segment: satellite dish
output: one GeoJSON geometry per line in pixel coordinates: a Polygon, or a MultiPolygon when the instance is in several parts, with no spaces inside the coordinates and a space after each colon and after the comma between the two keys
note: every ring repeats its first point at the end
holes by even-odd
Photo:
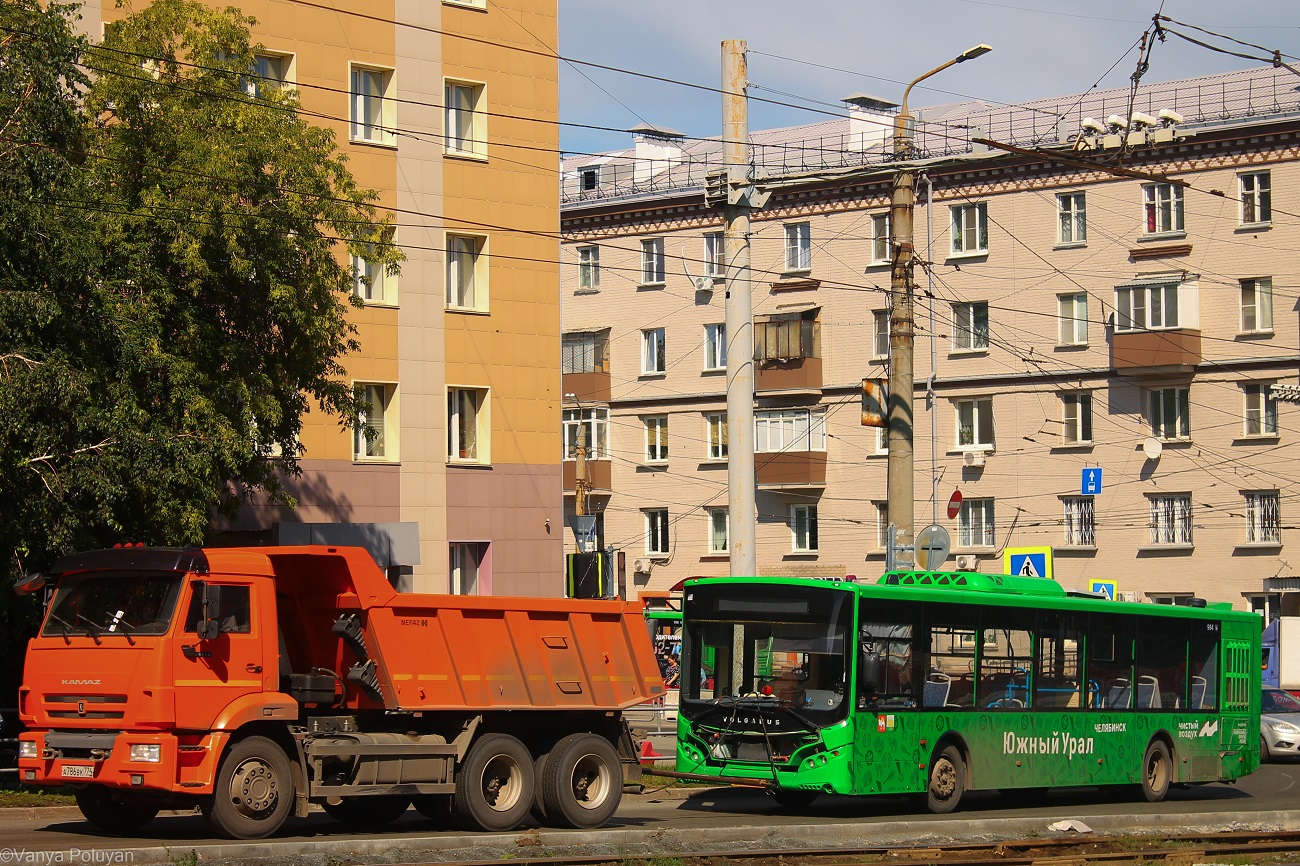
{"type": "Polygon", "coordinates": [[[1146,458],[1150,460],[1155,460],[1159,458],[1162,452],[1162,442],[1154,437],[1149,437],[1142,443],[1142,450],[1146,458]]]}

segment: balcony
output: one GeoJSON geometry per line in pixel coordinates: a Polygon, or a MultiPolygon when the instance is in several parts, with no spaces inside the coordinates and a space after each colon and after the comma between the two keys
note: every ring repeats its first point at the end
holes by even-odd
{"type": "Polygon", "coordinates": [[[1115,331],[1111,338],[1111,365],[1122,375],[1136,377],[1191,373],[1202,360],[1200,330],[1180,328],[1167,330],[1115,331]]]}
{"type": "Polygon", "coordinates": [[[755,455],[756,476],[759,488],[776,489],[825,488],[827,459],[825,451],[800,451],[794,452],[760,453],[755,455]]]}
{"type": "Polygon", "coordinates": [[[757,392],[775,391],[820,393],[823,381],[823,359],[807,357],[781,360],[760,360],[755,362],[755,388],[757,392]]]}
{"type": "Polygon", "coordinates": [[[598,403],[608,403],[610,399],[611,378],[608,371],[601,372],[563,373],[562,378],[562,393],[575,395],[582,404],[598,403]]]}
{"type": "MultiPolygon", "coordinates": [[[[586,464],[587,472],[587,479],[591,490],[604,491],[611,491],[611,468],[612,464],[610,460],[588,460],[586,464]]],[[[576,461],[570,460],[564,460],[563,465],[564,490],[566,495],[573,495],[576,484],[576,461]]]]}

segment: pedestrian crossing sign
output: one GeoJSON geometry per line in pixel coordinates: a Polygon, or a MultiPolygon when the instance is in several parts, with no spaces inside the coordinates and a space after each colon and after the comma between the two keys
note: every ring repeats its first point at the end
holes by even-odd
{"type": "Polygon", "coordinates": [[[1021,577],[1042,578],[1052,579],[1052,548],[1047,546],[1008,548],[1004,551],[1004,566],[1007,574],[1021,577]]]}
{"type": "Polygon", "coordinates": [[[1109,600],[1115,600],[1116,594],[1116,581],[1111,581],[1092,579],[1089,583],[1089,592],[1096,594],[1104,595],[1109,600]]]}

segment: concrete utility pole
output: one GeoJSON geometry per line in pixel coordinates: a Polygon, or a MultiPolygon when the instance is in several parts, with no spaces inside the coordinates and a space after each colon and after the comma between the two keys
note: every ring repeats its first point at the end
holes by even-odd
{"type": "Polygon", "coordinates": [[[577,408],[578,416],[577,433],[575,449],[575,515],[582,516],[586,514],[587,487],[587,453],[586,430],[583,406],[575,393],[566,393],[564,397],[566,401],[572,402],[577,408]]]}
{"type": "Polygon", "coordinates": [[[723,135],[726,189],[724,249],[725,261],[725,320],[727,355],[728,502],[730,566],[733,577],[757,575],[756,548],[756,484],[753,428],[754,374],[750,272],[750,218],[752,183],[748,138],[746,41],[726,40],[722,42],[723,135]]]}
{"type": "MultiPolygon", "coordinates": [[[[907,107],[910,90],[919,82],[953,65],[982,55],[993,49],[982,43],[911,81],[905,90],[894,130],[895,157],[905,165],[896,173],[891,205],[891,222],[894,241],[890,296],[890,337],[891,353],[889,375],[887,492],[889,522],[895,526],[895,546],[909,551],[914,541],[914,415],[913,408],[914,376],[914,324],[913,301],[915,174],[906,164],[912,157],[912,118],[907,107]]],[[[911,563],[898,563],[902,566],[915,565],[915,555],[911,550],[911,563]]]]}

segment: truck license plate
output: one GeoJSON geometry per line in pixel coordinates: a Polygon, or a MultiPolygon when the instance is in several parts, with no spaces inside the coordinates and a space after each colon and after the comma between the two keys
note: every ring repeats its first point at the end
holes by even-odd
{"type": "Polygon", "coordinates": [[[65,765],[62,768],[62,776],[68,778],[93,778],[94,772],[93,766],[85,765],[65,765]]]}

